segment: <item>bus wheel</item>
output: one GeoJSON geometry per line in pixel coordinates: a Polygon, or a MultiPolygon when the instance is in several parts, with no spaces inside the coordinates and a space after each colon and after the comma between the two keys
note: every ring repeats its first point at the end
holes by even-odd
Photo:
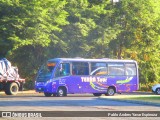
{"type": "Polygon", "coordinates": [[[109,96],[113,96],[115,93],[115,89],[113,87],[109,87],[106,94],[105,95],[109,96]]]}
{"type": "Polygon", "coordinates": [[[156,90],[156,94],[159,95],[160,95],[160,88],[157,88],[156,90]]]}
{"type": "Polygon", "coordinates": [[[103,94],[99,93],[93,93],[94,96],[101,96],[103,94]]]}
{"type": "Polygon", "coordinates": [[[45,93],[43,94],[47,97],[49,97],[53,94],[51,93],[43,92],[45,93]]]}
{"type": "Polygon", "coordinates": [[[59,89],[58,87],[57,95],[58,97],[67,96],[65,88],[61,87],[59,89]]]}
{"type": "Polygon", "coordinates": [[[16,95],[18,92],[19,88],[17,84],[18,83],[13,82],[11,83],[7,83],[7,85],[5,87],[5,93],[8,95],[16,95]]]}

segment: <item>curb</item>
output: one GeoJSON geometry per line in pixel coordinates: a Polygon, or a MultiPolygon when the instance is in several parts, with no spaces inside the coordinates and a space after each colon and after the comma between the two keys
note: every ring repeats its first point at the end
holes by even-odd
{"type": "MultiPolygon", "coordinates": [[[[37,92],[34,90],[31,90],[27,91],[18,91],[17,95],[18,94],[27,94],[32,93],[30,94],[35,94],[37,92]]],[[[0,91],[0,95],[1,94],[5,93],[4,94],[6,93],[4,91],[0,91]]]]}
{"type": "Polygon", "coordinates": [[[28,91],[19,91],[18,94],[21,93],[19,94],[24,93],[36,93],[36,91],[34,90],[30,90],[28,91]]]}
{"type": "Polygon", "coordinates": [[[156,106],[160,107],[160,103],[156,103],[143,101],[136,100],[138,101],[134,100],[126,100],[113,98],[109,98],[99,97],[99,99],[104,100],[116,101],[125,102],[132,103],[141,104],[145,105],[156,106]]]}

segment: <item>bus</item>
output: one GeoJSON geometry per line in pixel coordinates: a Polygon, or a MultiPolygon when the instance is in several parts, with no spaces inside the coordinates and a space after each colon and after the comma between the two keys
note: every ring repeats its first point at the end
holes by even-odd
{"type": "Polygon", "coordinates": [[[139,89],[139,83],[138,66],[136,61],[132,60],[107,59],[105,58],[99,59],[95,59],[73,58],[55,58],[53,59],[49,59],[46,63],[42,65],[37,74],[36,80],[35,83],[35,88],[36,92],[43,92],[46,97],[55,96],[67,96],[67,94],[82,94],[87,93],[92,94],[95,96],[100,96],[104,94],[108,96],[112,96],[116,93],[130,92],[135,91],[139,89]]]}

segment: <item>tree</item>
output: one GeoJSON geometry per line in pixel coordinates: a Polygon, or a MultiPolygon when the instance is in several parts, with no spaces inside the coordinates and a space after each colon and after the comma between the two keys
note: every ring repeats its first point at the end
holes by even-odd
{"type": "Polygon", "coordinates": [[[62,28],[64,33],[61,37],[68,47],[66,48],[67,52],[66,56],[74,57],[78,57],[76,56],[83,57],[96,57],[105,56],[106,52],[106,49],[110,40],[116,36],[115,34],[117,31],[116,32],[116,27],[113,27],[113,28],[109,26],[110,22],[111,10],[110,0],[104,0],[100,1],[98,0],[80,0],[74,1],[68,0],[65,10],[69,13],[68,20],[70,24],[67,25],[62,28]]]}
{"type": "Polygon", "coordinates": [[[61,32],[61,26],[68,24],[69,23],[65,20],[68,15],[68,14],[64,9],[66,2],[65,0],[61,1],[62,0],[56,0],[52,1],[48,0],[42,1],[44,0],[14,0],[16,1],[11,0],[5,1],[6,0],[1,0],[0,5],[0,47],[0,54],[6,57],[7,57],[16,64],[17,64],[22,74],[22,76],[27,77],[25,76],[31,77],[31,74],[35,76],[35,69],[37,70],[38,66],[48,58],[48,55],[46,58],[46,48],[52,43],[53,47],[57,45],[60,40],[58,38],[55,33],[60,32],[61,32]]]}
{"type": "Polygon", "coordinates": [[[160,17],[160,11],[159,7],[160,3],[159,1],[149,0],[144,0],[146,1],[141,0],[137,1],[138,0],[127,1],[129,0],[122,0],[121,2],[117,4],[115,12],[115,24],[117,23],[121,25],[121,31],[118,36],[115,40],[111,41],[112,44],[113,42],[115,46],[120,46],[118,51],[111,43],[112,50],[116,50],[118,54],[114,54],[119,56],[117,57],[129,58],[137,60],[139,64],[140,72],[141,76],[140,77],[141,82],[145,83],[146,82],[150,82],[159,81],[160,77],[160,71],[159,73],[160,67],[160,60],[159,55],[160,47],[159,43],[160,35],[159,37],[160,23],[159,21],[160,17]]]}
{"type": "Polygon", "coordinates": [[[13,1],[11,0],[7,1],[3,0],[0,4],[0,10],[1,18],[0,25],[1,41],[7,44],[8,43],[12,43],[12,45],[10,45],[11,50],[20,47],[28,45],[33,45],[48,46],[50,42],[56,38],[56,35],[54,38],[54,31],[61,31],[60,26],[67,24],[67,22],[65,19],[68,13],[64,11],[63,8],[66,3],[65,1],[61,1],[57,0],[53,1],[47,0],[44,1],[40,0],[29,0],[31,1],[25,0],[19,0],[13,1]]]}
{"type": "Polygon", "coordinates": [[[119,26],[113,23],[112,15],[114,14],[113,6],[110,0],[102,1],[97,2],[96,0],[94,1],[90,1],[90,3],[94,6],[91,8],[93,12],[94,10],[94,20],[96,24],[96,25],[95,29],[92,30],[89,35],[87,39],[88,39],[92,42],[89,43],[94,47],[91,48],[90,53],[92,57],[100,58],[105,57],[113,57],[109,49],[109,44],[111,41],[111,40],[115,39],[120,31],[119,30],[119,26]]]}
{"type": "Polygon", "coordinates": [[[69,23],[69,24],[63,27],[63,34],[60,35],[60,38],[67,44],[66,47],[67,54],[64,56],[69,57],[85,57],[87,52],[90,50],[90,46],[88,45],[87,44],[87,40],[86,38],[91,30],[96,27],[94,20],[90,17],[91,11],[89,8],[89,4],[88,0],[67,0],[67,3],[65,9],[69,14],[69,15],[67,19],[69,23]]]}
{"type": "Polygon", "coordinates": [[[123,59],[133,59],[138,61],[140,73],[140,81],[144,83],[152,82],[160,80],[160,29],[160,2],[152,0],[120,0],[120,2],[114,4],[109,0],[53,0],[55,1],[47,0],[44,1],[40,0],[1,0],[0,5],[0,56],[7,57],[16,65],[19,67],[21,75],[28,79],[32,79],[35,75],[40,65],[50,58],[59,57],[79,57],[100,58],[105,57],[123,59]]]}

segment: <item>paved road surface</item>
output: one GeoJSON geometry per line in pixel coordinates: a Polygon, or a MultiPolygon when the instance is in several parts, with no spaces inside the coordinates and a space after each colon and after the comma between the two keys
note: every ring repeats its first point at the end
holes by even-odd
{"type": "MultiPolygon", "coordinates": [[[[39,93],[32,93],[28,94],[19,94],[15,96],[8,96],[1,94],[0,97],[0,111],[160,111],[160,107],[154,106],[145,105],[141,104],[131,103],[117,101],[105,100],[100,99],[97,97],[92,96],[94,95],[69,95],[66,97],[44,97],[44,95],[39,93]]],[[[117,120],[118,119],[123,119],[123,120],[131,119],[138,120],[143,118],[131,118],[125,117],[127,118],[121,117],[122,118],[109,117],[109,119],[117,120]]],[[[0,118],[0,119],[4,120],[8,120],[12,119],[17,120],[17,118],[0,118]]],[[[98,120],[104,120],[107,118],[103,117],[99,117],[95,119],[98,120]]],[[[65,118],[65,119],[68,120],[72,119],[76,120],[80,119],[75,117],[73,118],[65,118]]],[[[96,118],[88,117],[87,118],[83,118],[83,119],[92,120],[96,118]]],[[[62,120],[64,119],[63,117],[61,118],[53,118],[58,120],[62,120]]],[[[158,120],[158,118],[144,118],[147,119],[156,119],[158,120]]],[[[25,120],[23,119],[25,118],[18,118],[18,120],[21,119],[25,120]]],[[[36,120],[38,118],[33,118],[31,119],[35,120],[34,119],[36,120]]],[[[44,118],[39,118],[38,117],[39,120],[44,119],[44,118]]],[[[50,119],[54,119],[52,118],[46,118],[45,119],[50,119]]]]}

